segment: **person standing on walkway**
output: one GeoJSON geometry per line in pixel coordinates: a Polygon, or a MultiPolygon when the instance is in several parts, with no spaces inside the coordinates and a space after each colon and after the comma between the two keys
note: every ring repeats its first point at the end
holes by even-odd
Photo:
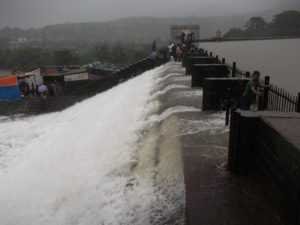
{"type": "Polygon", "coordinates": [[[173,57],[174,61],[177,61],[176,49],[176,47],[177,49],[176,44],[173,43],[171,51],[172,52],[171,56],[173,57]]]}
{"type": "Polygon", "coordinates": [[[174,57],[173,50],[174,43],[170,43],[168,46],[169,56],[170,60],[173,61],[174,61],[174,57]]]}
{"type": "Polygon", "coordinates": [[[253,110],[257,109],[258,99],[261,94],[260,90],[261,86],[259,81],[260,79],[260,72],[258,71],[254,71],[252,77],[252,78],[247,84],[242,97],[241,108],[241,109],[246,110],[248,110],[253,109],[253,110]]]}
{"type": "Polygon", "coordinates": [[[176,56],[177,60],[175,60],[180,62],[182,59],[183,55],[183,51],[179,45],[178,45],[176,49],[176,56]]]}
{"type": "Polygon", "coordinates": [[[48,94],[48,90],[49,91],[47,86],[45,84],[41,84],[38,88],[38,92],[42,99],[47,99],[48,94]]]}

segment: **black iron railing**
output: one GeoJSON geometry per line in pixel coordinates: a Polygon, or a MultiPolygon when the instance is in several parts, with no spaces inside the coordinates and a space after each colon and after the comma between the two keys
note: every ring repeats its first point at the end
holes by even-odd
{"type": "Polygon", "coordinates": [[[280,88],[275,85],[270,85],[268,92],[267,99],[267,103],[265,103],[266,107],[264,108],[267,110],[273,111],[288,112],[300,112],[300,95],[297,96],[292,94],[288,92],[282,88],[280,88]]]}
{"type": "MultiPolygon", "coordinates": [[[[298,95],[290,93],[286,90],[275,85],[270,83],[270,77],[266,76],[261,82],[261,96],[257,96],[257,102],[258,110],[263,110],[279,112],[296,112],[300,113],[300,91],[298,95]]],[[[244,78],[250,78],[250,71],[244,71],[238,68],[236,61],[231,64],[227,63],[225,58],[221,58],[217,55],[215,55],[211,52],[204,52],[211,57],[215,57],[218,61],[218,62],[227,66],[230,72],[229,77],[244,78]]],[[[238,102],[236,102],[237,98],[234,98],[230,95],[230,90],[225,102],[226,118],[226,125],[230,124],[229,123],[231,111],[233,111],[240,106],[238,102]],[[231,101],[234,99],[235,101],[231,101]]]]}
{"type": "MultiPolygon", "coordinates": [[[[261,81],[263,88],[262,92],[263,96],[259,97],[258,110],[265,110],[283,112],[300,112],[300,91],[298,95],[292,94],[286,90],[275,85],[270,83],[270,78],[271,77],[267,76],[261,81]]],[[[236,62],[234,62],[231,64],[227,64],[225,58],[222,58],[222,63],[227,65],[231,72],[231,77],[239,77],[250,78],[250,72],[239,69],[236,62]]],[[[212,51],[208,55],[213,56],[212,51]]],[[[220,56],[215,56],[218,58],[220,56]]]]}

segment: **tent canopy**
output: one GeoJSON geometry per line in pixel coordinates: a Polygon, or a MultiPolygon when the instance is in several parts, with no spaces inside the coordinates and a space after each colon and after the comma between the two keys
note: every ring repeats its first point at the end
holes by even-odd
{"type": "Polygon", "coordinates": [[[17,77],[13,75],[9,75],[9,76],[0,77],[0,87],[12,86],[16,86],[17,84],[17,77]]]}
{"type": "Polygon", "coordinates": [[[17,76],[12,75],[10,76],[0,77],[0,101],[13,101],[20,100],[21,96],[17,81],[17,76]]]}

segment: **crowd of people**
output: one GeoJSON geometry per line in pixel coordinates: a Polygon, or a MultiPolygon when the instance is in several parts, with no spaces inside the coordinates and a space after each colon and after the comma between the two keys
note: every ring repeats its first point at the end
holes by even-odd
{"type": "Polygon", "coordinates": [[[196,50],[195,46],[193,45],[194,37],[193,33],[189,33],[187,34],[183,32],[180,37],[180,41],[176,43],[172,41],[168,47],[171,60],[178,62],[182,61],[183,58],[186,53],[196,50]]]}
{"type": "MultiPolygon", "coordinates": [[[[254,71],[251,79],[246,86],[244,91],[240,99],[238,104],[240,109],[247,110],[257,110],[258,106],[259,99],[262,94],[263,85],[260,84],[260,72],[258,71],[254,71]]],[[[182,61],[182,60],[185,55],[185,54],[192,53],[197,50],[193,43],[193,33],[189,33],[189,34],[182,33],[180,39],[180,41],[176,43],[172,41],[168,47],[169,51],[169,55],[172,61],[178,62],[182,61]]]]}
{"type": "Polygon", "coordinates": [[[59,82],[54,81],[47,84],[43,83],[36,83],[36,82],[33,77],[27,76],[18,80],[19,86],[20,92],[21,90],[22,97],[35,96],[40,96],[40,97],[45,99],[49,96],[56,96],[60,95],[62,91],[61,87],[62,86],[57,83],[59,82]]]}

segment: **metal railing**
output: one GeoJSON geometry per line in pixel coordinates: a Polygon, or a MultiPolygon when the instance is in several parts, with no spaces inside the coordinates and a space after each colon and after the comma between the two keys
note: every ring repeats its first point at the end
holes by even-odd
{"type": "Polygon", "coordinates": [[[280,88],[275,85],[270,85],[269,88],[267,95],[265,98],[267,102],[265,104],[264,102],[265,108],[266,110],[284,112],[300,112],[300,94],[299,92],[298,96],[292,94],[282,88],[280,88]]]}
{"type": "MultiPolygon", "coordinates": [[[[265,110],[277,112],[296,112],[300,113],[300,91],[297,95],[293,94],[286,90],[275,85],[270,83],[270,78],[271,77],[267,76],[261,81],[262,85],[262,96],[257,97],[258,101],[257,103],[258,105],[258,110],[265,110]]],[[[206,54],[212,57],[216,57],[220,63],[227,65],[231,73],[231,77],[250,78],[250,72],[239,69],[236,62],[234,62],[231,64],[226,63],[226,58],[221,58],[217,55],[215,55],[211,52],[206,52],[206,54]]],[[[226,125],[230,124],[229,123],[230,117],[230,112],[235,110],[237,104],[232,104],[231,98],[229,95],[226,101],[226,125]]]]}
{"type": "MultiPolygon", "coordinates": [[[[300,112],[300,91],[298,95],[292,94],[286,90],[275,85],[270,83],[270,77],[266,76],[260,83],[264,83],[263,88],[263,96],[260,97],[258,105],[259,110],[265,110],[281,112],[300,112]]],[[[250,78],[250,72],[239,69],[236,62],[234,62],[231,64],[227,64],[225,58],[222,58],[222,63],[227,65],[231,72],[231,77],[239,77],[250,78]]],[[[209,55],[213,57],[213,53],[210,52],[209,55]]],[[[217,54],[216,58],[220,58],[217,54]]]]}

